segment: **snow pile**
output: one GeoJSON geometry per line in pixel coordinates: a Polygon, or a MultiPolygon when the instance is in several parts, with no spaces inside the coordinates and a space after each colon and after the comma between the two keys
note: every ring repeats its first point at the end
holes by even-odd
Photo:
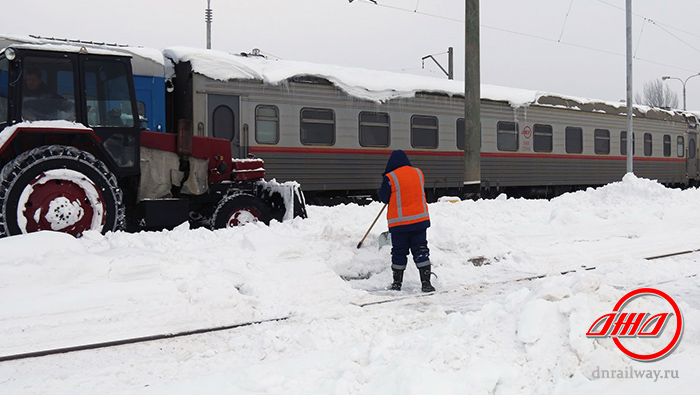
{"type": "MultiPolygon", "coordinates": [[[[360,308],[351,302],[375,297],[366,292],[383,288],[390,282],[390,246],[381,246],[376,236],[387,229],[385,219],[379,221],[359,251],[355,246],[381,208],[379,202],[364,206],[308,207],[309,219],[215,231],[182,227],[164,232],[89,234],[80,239],[50,232],[0,239],[0,356],[45,349],[284,317],[289,319],[203,335],[33,359],[0,363],[0,392],[7,393],[216,393],[354,394],[433,393],[619,393],[635,391],[690,391],[700,384],[693,369],[700,361],[700,300],[697,253],[653,261],[647,257],[697,248],[699,190],[669,190],[655,182],[628,176],[620,183],[566,195],[549,201],[500,198],[484,201],[443,202],[429,205],[433,224],[428,233],[436,286],[442,293],[360,308]],[[655,287],[671,295],[679,305],[685,321],[683,340],[673,354],[660,362],[640,363],[625,357],[610,339],[591,340],[584,335],[596,318],[608,313],[623,295],[641,287],[655,287]],[[601,379],[601,370],[624,372],[630,369],[675,370],[677,379],[601,379]]],[[[660,339],[629,342],[639,352],[649,352],[676,329],[671,322],[660,339]]],[[[418,272],[409,265],[401,295],[419,293],[418,272]]],[[[630,309],[653,313],[665,307],[661,300],[643,298],[630,309]]]]}

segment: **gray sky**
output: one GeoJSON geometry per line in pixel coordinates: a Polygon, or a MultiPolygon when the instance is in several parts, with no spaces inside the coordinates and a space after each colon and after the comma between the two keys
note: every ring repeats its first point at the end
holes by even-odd
{"type": "MultiPolygon", "coordinates": [[[[454,46],[456,79],[464,79],[464,0],[377,0],[379,6],[364,0],[345,0],[211,0],[214,13],[212,48],[229,52],[249,51],[255,48],[284,59],[404,72],[443,78],[444,74],[430,61],[421,70],[421,58],[432,53],[447,68],[447,47],[454,46]]],[[[481,0],[481,59],[483,83],[615,101],[625,98],[625,0],[481,0]]],[[[205,47],[204,0],[123,0],[117,1],[36,0],[16,1],[4,0],[2,34],[32,34],[52,37],[113,42],[160,48],[171,46],[205,47]]],[[[634,0],[634,88],[640,91],[646,81],[668,75],[684,79],[700,71],[700,32],[696,28],[700,15],[700,3],[696,0],[634,0]]],[[[687,82],[688,109],[700,110],[700,76],[687,82]]],[[[682,82],[672,80],[666,82],[678,95],[682,107],[682,82]]]]}

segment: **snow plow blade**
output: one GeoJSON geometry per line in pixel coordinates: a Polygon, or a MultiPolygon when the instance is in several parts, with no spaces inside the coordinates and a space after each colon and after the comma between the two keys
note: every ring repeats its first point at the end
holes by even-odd
{"type": "Polygon", "coordinates": [[[296,217],[307,218],[307,215],[304,196],[301,190],[301,186],[297,182],[291,181],[279,183],[275,179],[269,181],[261,180],[256,183],[256,195],[266,203],[271,209],[272,218],[281,222],[290,220],[296,217]]]}

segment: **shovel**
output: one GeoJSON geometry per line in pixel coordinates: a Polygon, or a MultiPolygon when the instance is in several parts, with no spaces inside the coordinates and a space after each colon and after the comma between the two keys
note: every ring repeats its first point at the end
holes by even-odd
{"type": "Polygon", "coordinates": [[[357,247],[357,249],[359,249],[371,230],[381,215],[384,210],[387,206],[387,204],[385,204],[380,211],[377,216],[374,220],[362,239],[358,244],[357,247]]]}
{"type": "Polygon", "coordinates": [[[380,250],[383,246],[391,245],[391,242],[390,233],[387,231],[383,232],[382,232],[378,238],[378,246],[380,250]]]}

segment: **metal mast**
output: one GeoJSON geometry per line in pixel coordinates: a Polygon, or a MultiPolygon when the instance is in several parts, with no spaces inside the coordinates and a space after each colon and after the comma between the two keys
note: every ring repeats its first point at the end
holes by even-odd
{"type": "Polygon", "coordinates": [[[633,113],[634,109],[633,100],[633,63],[632,40],[632,0],[626,0],[626,47],[627,69],[627,152],[626,169],[627,173],[633,173],[633,146],[634,142],[633,119],[633,113]]]}
{"type": "Polygon", "coordinates": [[[211,0],[207,0],[207,7],[205,11],[206,31],[206,47],[207,49],[211,49],[211,31],[212,15],[212,11],[210,7],[211,0]]]}

